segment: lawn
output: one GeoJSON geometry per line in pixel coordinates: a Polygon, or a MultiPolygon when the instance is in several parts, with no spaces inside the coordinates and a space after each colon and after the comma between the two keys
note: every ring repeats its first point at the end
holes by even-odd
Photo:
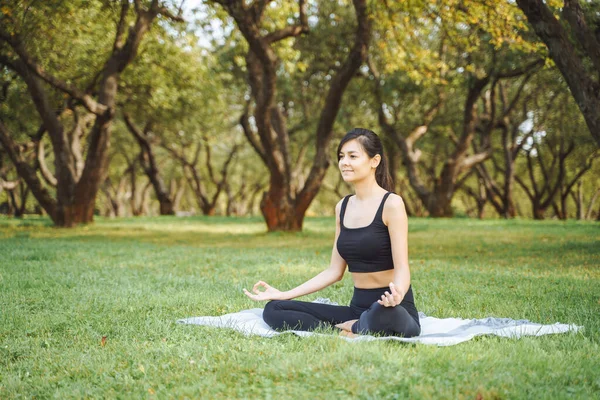
{"type": "MultiPolygon", "coordinates": [[[[600,224],[553,221],[443,219],[410,219],[409,245],[413,288],[418,310],[437,317],[481,318],[491,316],[530,320],[542,323],[572,323],[584,326],[582,332],[515,339],[484,336],[449,348],[391,342],[349,343],[335,336],[303,338],[285,334],[271,339],[244,336],[229,330],[175,324],[178,318],[203,315],[216,315],[259,306],[241,293],[259,279],[286,290],[309,279],[328,265],[335,221],[331,218],[308,218],[301,234],[267,234],[262,220],[214,217],[164,218],[98,219],[94,225],[69,230],[52,228],[47,219],[0,219],[0,399],[25,398],[291,398],[324,399],[344,397],[384,399],[405,398],[491,399],[496,398],[599,398],[600,392],[600,224]]],[[[327,297],[339,303],[349,303],[353,283],[348,275],[341,282],[306,298],[327,297]]]]}

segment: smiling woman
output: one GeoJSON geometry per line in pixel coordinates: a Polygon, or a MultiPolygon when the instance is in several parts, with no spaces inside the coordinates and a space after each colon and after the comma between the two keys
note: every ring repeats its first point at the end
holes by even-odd
{"type": "Polygon", "coordinates": [[[401,196],[391,193],[392,185],[380,138],[370,130],[356,128],[347,133],[341,141],[337,150],[340,171],[344,180],[354,186],[356,194],[344,197],[336,206],[336,233],[329,267],[315,277],[293,289],[282,292],[263,281],[256,283],[252,293],[244,289],[245,294],[254,300],[271,300],[265,307],[262,318],[274,329],[314,330],[319,327],[335,326],[341,330],[340,334],[348,336],[363,333],[412,337],[420,334],[420,324],[410,282],[407,242],[407,216],[401,196]],[[347,265],[354,283],[354,293],[349,306],[339,306],[298,301],[292,299],[318,291],[342,279],[347,265]]]}

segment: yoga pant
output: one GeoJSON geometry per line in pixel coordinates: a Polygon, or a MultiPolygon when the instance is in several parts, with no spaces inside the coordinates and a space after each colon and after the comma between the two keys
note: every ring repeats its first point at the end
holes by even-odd
{"type": "Polygon", "coordinates": [[[276,330],[285,330],[290,329],[308,331],[331,326],[354,319],[359,319],[352,327],[352,332],[360,334],[374,334],[378,335],[411,337],[419,335],[421,330],[417,311],[414,305],[411,287],[400,304],[394,307],[384,307],[377,302],[389,287],[374,289],[364,289],[354,288],[354,294],[349,306],[342,306],[291,300],[274,300],[267,303],[263,312],[263,319],[270,327],[276,330]]]}

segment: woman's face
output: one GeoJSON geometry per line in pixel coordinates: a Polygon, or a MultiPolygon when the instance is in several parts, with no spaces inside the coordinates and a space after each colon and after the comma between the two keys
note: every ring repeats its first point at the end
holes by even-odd
{"type": "Polygon", "coordinates": [[[356,139],[352,139],[343,145],[338,156],[339,161],[338,164],[340,171],[345,182],[352,183],[359,181],[375,173],[375,170],[379,163],[380,159],[380,155],[376,155],[371,159],[360,143],[356,139]]]}

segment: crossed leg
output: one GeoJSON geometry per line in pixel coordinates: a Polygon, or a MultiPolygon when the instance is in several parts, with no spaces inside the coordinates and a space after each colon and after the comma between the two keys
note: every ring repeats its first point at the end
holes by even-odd
{"type": "Polygon", "coordinates": [[[353,312],[349,306],[344,306],[324,304],[291,300],[275,300],[266,304],[263,313],[263,319],[270,327],[276,330],[293,329],[306,331],[310,331],[320,327],[334,326],[336,324],[357,318],[358,316],[353,312]]]}
{"type": "Polygon", "coordinates": [[[403,307],[399,305],[394,307],[385,307],[376,302],[359,316],[348,306],[340,306],[291,300],[277,300],[268,302],[263,312],[263,318],[267,324],[276,330],[292,329],[310,331],[320,327],[334,326],[347,321],[358,319],[351,328],[352,333],[367,334],[393,335],[407,337],[419,336],[420,332],[420,327],[417,323],[403,307]]]}

